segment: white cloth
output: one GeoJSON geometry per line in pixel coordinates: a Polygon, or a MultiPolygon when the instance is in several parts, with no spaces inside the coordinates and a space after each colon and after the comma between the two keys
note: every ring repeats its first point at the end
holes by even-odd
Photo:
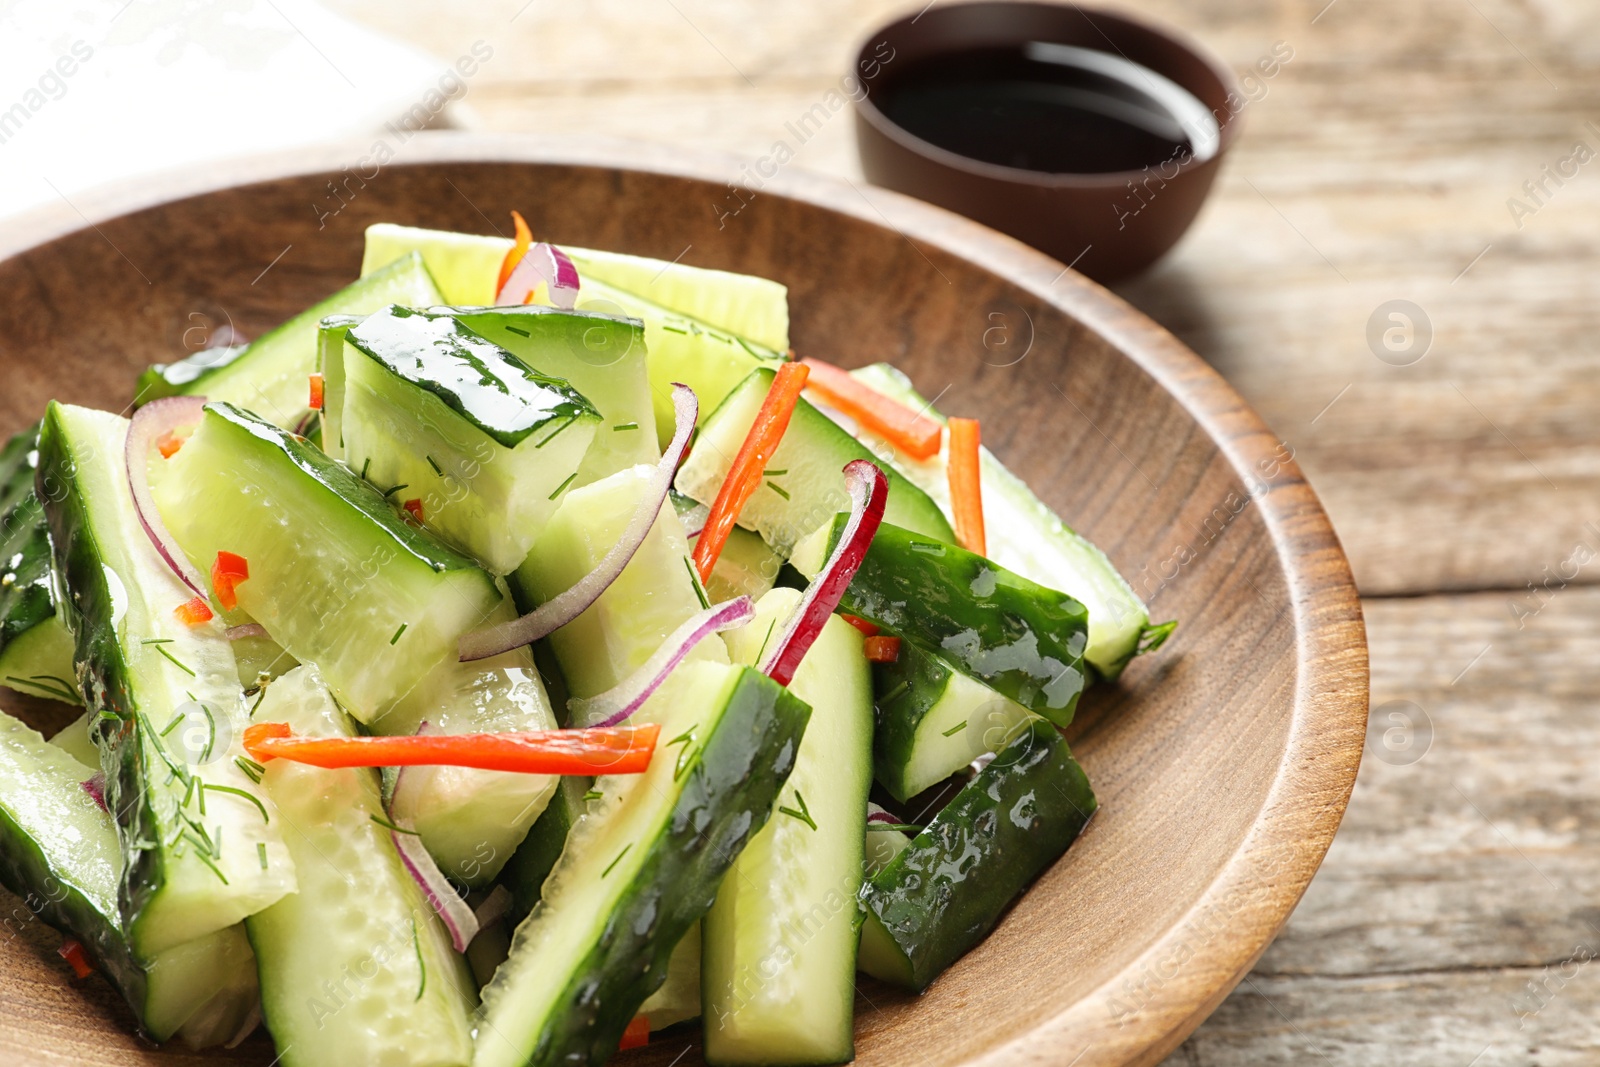
{"type": "Polygon", "coordinates": [[[0,218],[137,174],[205,163],[225,156],[264,152],[375,132],[423,104],[436,119],[440,86],[451,65],[382,36],[304,0],[0,0],[0,218]]]}

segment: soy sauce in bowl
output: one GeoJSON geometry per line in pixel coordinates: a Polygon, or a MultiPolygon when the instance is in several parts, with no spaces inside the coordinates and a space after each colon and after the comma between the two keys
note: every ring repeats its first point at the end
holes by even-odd
{"type": "Polygon", "coordinates": [[[885,85],[876,102],[886,116],[906,131],[942,149],[989,164],[1051,174],[1087,174],[1132,171],[1190,157],[1202,162],[1217,153],[1220,129],[1211,111],[1189,91],[1157,72],[1111,53],[1065,44],[1031,41],[1014,46],[980,48],[914,61],[885,85]]]}

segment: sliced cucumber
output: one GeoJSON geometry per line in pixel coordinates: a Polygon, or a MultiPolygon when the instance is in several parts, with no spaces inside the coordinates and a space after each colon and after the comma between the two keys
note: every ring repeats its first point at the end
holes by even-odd
{"type": "MultiPolygon", "coordinates": [[[[1020,479],[1010,472],[987,448],[981,448],[980,459],[988,553],[995,562],[1049,588],[1060,589],[1080,600],[1089,610],[1089,632],[1085,658],[1102,677],[1115,678],[1137,651],[1149,628],[1148,609],[1101,549],[1063,523],[1020,479]]],[[[946,514],[950,514],[946,445],[942,441],[939,455],[923,462],[896,450],[892,443],[860,430],[856,434],[928,494],[946,514]]],[[[887,363],[858,368],[852,374],[881,393],[942,421],[943,417],[926,402],[903,373],[887,363]]]]}
{"type": "MultiPolygon", "coordinates": [[[[402,864],[384,819],[377,772],[362,768],[328,770],[278,759],[267,765],[263,780],[290,829],[286,839],[300,875],[300,891],[247,920],[247,928],[259,962],[264,1018],[286,1067],[344,1067],[349,1064],[450,1065],[467,1063],[471,1055],[472,984],[461,957],[455,954],[443,926],[402,864]]],[[[349,718],[337,707],[312,666],[299,667],[270,685],[255,720],[287,723],[298,737],[350,737],[356,732],[349,718]]]]}
{"type": "Polygon", "coordinates": [[[650,1031],[655,1032],[700,1016],[702,1012],[702,921],[691,926],[672,951],[668,961],[666,980],[640,1006],[638,1013],[646,1017],[650,1031]]]}
{"type": "MultiPolygon", "coordinates": [[[[861,566],[841,600],[841,608],[942,656],[949,664],[1036,713],[1064,726],[1069,723],[1087,679],[1082,654],[1086,641],[1087,616],[1083,605],[1069,596],[1037,584],[957,546],[938,543],[884,521],[869,546],[861,566]]],[[[841,514],[801,545],[791,561],[801,573],[812,577],[827,559],[849,518],[841,514]]]]}
{"type": "MultiPolygon", "coordinates": [[[[703,963],[704,1033],[707,1062],[718,1065],[847,1063],[853,1056],[854,979],[859,917],[855,902],[863,880],[863,845],[872,768],[872,689],[861,631],[831,615],[791,681],[789,690],[814,709],[793,770],[779,797],[777,811],[731,867],[704,922],[703,963]]],[[[801,600],[798,590],[776,589],[762,598],[752,623],[727,635],[735,661],[755,664],[801,600]]]]}
{"type": "MultiPolygon", "coordinates": [[[[638,295],[657,304],[781,353],[789,348],[787,291],[785,286],[764,278],[649,258],[562,245],[587,285],[591,280],[638,295]]],[[[383,223],[367,227],[363,276],[418,250],[445,292],[444,302],[459,305],[486,305],[494,303],[494,287],[506,252],[513,246],[510,239],[422,229],[383,223]]]]}
{"type": "Polygon", "coordinates": [[[93,739],[92,728],[98,716],[95,712],[87,711],[56,733],[50,740],[51,744],[61,749],[80,763],[91,769],[90,774],[99,769],[99,751],[93,739]]]}
{"type": "Polygon", "coordinates": [[[507,351],[467,329],[456,317],[389,307],[344,330],[343,369],[339,383],[339,454],[350,467],[387,491],[394,501],[418,501],[424,525],[448,542],[480,558],[491,571],[504,575],[519,565],[577,471],[602,420],[593,405],[564,380],[536,372],[507,351]]]}
{"type": "MultiPolygon", "coordinates": [[[[782,359],[787,346],[787,292],[773,283],[725,272],[703,271],[652,260],[566,249],[580,269],[579,308],[643,321],[658,442],[663,447],[673,434],[672,382],[682,382],[695,390],[703,412],[709,412],[753,369],[782,359]],[[764,336],[776,338],[782,322],[782,345],[740,335],[738,328],[704,316],[711,313],[727,316],[729,322],[760,327],[764,336]],[[658,278],[652,285],[640,283],[647,270],[658,278]],[[665,302],[669,296],[683,306],[665,302]]],[[[504,239],[382,225],[368,228],[364,273],[411,251],[419,251],[445,291],[447,304],[492,305],[500,264],[512,242],[504,239]]]]}
{"type": "MultiPolygon", "coordinates": [[[[546,806],[559,781],[558,777],[445,766],[404,769],[404,787],[396,789],[391,814],[414,825],[427,849],[446,874],[475,888],[491,881],[512,856],[546,806]]],[[[411,736],[426,722],[430,733],[452,734],[550,730],[557,726],[549,700],[528,648],[524,646],[478,662],[446,661],[373,726],[373,733],[411,736]]],[[[487,622],[505,621],[515,615],[509,603],[487,622]]]]}
{"type": "MultiPolygon", "coordinates": [[[[876,460],[872,453],[816,408],[801,398],[780,444],[769,461],[764,483],[740,512],[739,524],[758,533],[778,552],[787,555],[798,541],[850,507],[843,474],[843,466],[854,459],[876,460]]],[[[755,419],[776,375],[770,368],[750,373],[703,424],[694,448],[676,476],[676,489],[697,501],[711,505],[755,419]]],[[[949,523],[930,498],[891,468],[885,472],[890,482],[885,520],[943,542],[955,539],[949,523]]]]}
{"type": "Polygon", "coordinates": [[[246,720],[234,656],[219,620],[191,627],[177,620],[173,609],[192,596],[163,562],[139,525],[122,459],[128,422],[116,415],[53,403],[48,408],[40,438],[39,492],[50,525],[55,567],[68,592],[63,614],[74,634],[79,687],[98,716],[94,732],[106,778],[106,801],[116,816],[125,857],[120,905],[124,928],[137,957],[146,960],[174,946],[232,925],[296,889],[293,867],[266,798],[238,764],[246,720]],[[266,868],[257,861],[260,849],[270,858],[266,868]]]}
{"type": "Polygon", "coordinates": [[[881,821],[874,820],[873,816],[891,814],[875,803],[869,803],[864,849],[865,855],[864,869],[867,878],[872,878],[889,865],[910,844],[911,836],[896,824],[887,824],[881,821]]]}
{"type": "Polygon", "coordinates": [[[792,766],[810,711],[804,703],[753,669],[697,661],[680,666],[642,708],[635,722],[660,722],[662,743],[644,775],[602,777],[595,784],[602,796],[578,822],[531,915],[517,928],[510,956],[483,991],[474,1061],[477,1067],[602,1064],[616,1049],[623,1031],[648,996],[662,984],[673,948],[709,907],[726,869],[765,821],[792,766]]]}
{"type": "MultiPolygon", "coordinates": [[[[743,595],[758,599],[772,589],[783,566],[783,557],[771,549],[758,534],[736,526],[730,530],[728,538],[705,585],[705,592],[712,603],[721,603],[743,595]]],[[[710,508],[674,490],[671,495],[672,502],[686,531],[691,531],[688,542],[691,555],[699,536],[710,508]]]]}
{"type": "Polygon", "coordinates": [[[72,637],[56,614],[50,568],[50,548],[45,520],[34,490],[39,426],[34,426],[12,438],[0,452],[0,684],[70,703],[82,703],[72,680],[72,637]]]}
{"type": "Polygon", "coordinates": [[[307,414],[309,398],[308,378],[317,366],[318,325],[323,318],[334,315],[365,315],[391,304],[426,307],[443,301],[420,256],[397,256],[381,270],[373,272],[240,349],[207,349],[172,364],[158,364],[144,373],[138,382],[137,404],[170,395],[198,395],[235,404],[283,428],[292,428],[307,414]]]}
{"type": "Polygon", "coordinates": [[[511,891],[513,902],[507,919],[514,925],[521,923],[539,901],[544,882],[560,857],[570,831],[585,811],[594,780],[586,777],[566,776],[560,778],[544,810],[534,823],[510,860],[501,870],[498,880],[511,891]]]}
{"type": "MultiPolygon", "coordinates": [[[[695,576],[682,526],[673,507],[664,506],[642,545],[622,573],[582,615],[550,636],[549,642],[559,662],[570,695],[581,698],[596,695],[621,682],[654,653],[665,637],[706,604],[695,576]]],[[[594,568],[623,533],[648,485],[653,469],[641,465],[569,493],[511,582],[524,611],[566,590],[594,568]]],[[[701,641],[690,657],[727,662],[720,642],[701,641]]]]}
{"type": "Polygon", "coordinates": [[[1070,846],[1097,807],[1089,782],[1057,730],[1048,723],[1037,720],[1002,749],[908,845],[866,884],[861,897],[867,914],[862,930],[861,967],[873,976],[920,991],[987,935],[1011,901],[1070,846]]]}
{"type": "Polygon", "coordinates": [[[963,673],[940,656],[905,641],[895,662],[880,664],[873,671],[876,702],[876,728],[873,747],[876,779],[899,801],[906,801],[972,763],[979,756],[1000,750],[1035,717],[1030,711],[963,673]]]}
{"type": "Polygon", "coordinates": [[[316,663],[341,705],[365,723],[376,719],[441,663],[456,657],[457,638],[499,610],[503,599],[492,578],[473,561],[400,518],[376,489],[310,445],[228,404],[210,404],[192,438],[164,464],[153,490],[166,525],[195,564],[206,572],[221,550],[245,556],[251,576],[237,586],[238,605],[298,661],[316,663]]]}
{"type": "Polygon", "coordinates": [[[671,438],[673,429],[672,383],[680,382],[694,389],[704,413],[715,409],[752,371],[784,362],[783,354],[663,307],[633,293],[594,280],[586,284],[577,305],[585,309],[636,318],[643,322],[658,439],[663,448],[671,438]]]}
{"type": "Polygon", "coordinates": [[[500,308],[459,309],[452,311],[467,328],[509,351],[535,370],[567,380],[595,406],[603,418],[572,484],[576,488],[637,464],[655,464],[661,456],[654,429],[655,414],[647,371],[643,325],[636,320],[585,312],[567,312],[535,305],[500,308]]]}
{"type": "MultiPolygon", "coordinates": [[[[254,961],[241,926],[237,924],[171,948],[143,964],[132,955],[123,935],[117,898],[122,859],[115,823],[81,786],[96,770],[12,717],[0,711],[0,882],[19,898],[28,911],[80,941],[134,1011],[142,1030],[156,1042],[168,1040],[194,1019],[188,1043],[201,1048],[233,1036],[256,1001],[254,961]],[[232,1023],[220,1040],[209,1040],[196,1016],[232,1023]]],[[[14,925],[21,913],[15,910],[8,924],[14,925]]]]}

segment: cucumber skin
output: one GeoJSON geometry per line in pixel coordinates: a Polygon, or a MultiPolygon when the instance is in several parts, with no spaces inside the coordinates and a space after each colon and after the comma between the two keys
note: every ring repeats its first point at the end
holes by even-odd
{"type": "Polygon", "coordinates": [[[39,424],[14,436],[0,452],[0,538],[0,560],[5,560],[4,571],[9,580],[0,585],[0,654],[21,635],[55,617],[50,588],[50,547],[40,504],[34,493],[36,459],[29,460],[37,445],[39,424]]]}
{"type": "Polygon", "coordinates": [[[988,934],[1012,900],[1071,845],[1098,807],[1088,780],[1059,733],[1047,723],[1036,721],[972,780],[896,858],[863,887],[861,902],[868,915],[892,941],[905,961],[904,982],[918,993],[988,934]],[[1018,815],[1026,804],[1028,819],[1019,826],[1018,815]]]}
{"type": "Polygon", "coordinates": [[[766,822],[794,764],[811,709],[803,701],[751,669],[740,678],[715,733],[696,762],[662,834],[639,869],[635,891],[613,914],[606,933],[577,969],[548,1025],[528,1058],[529,1065],[601,1065],[611,1057],[639,1006],[665,982],[670,956],[689,928],[709,910],[722,878],[746,843],[766,822]]]}
{"type": "MultiPolygon", "coordinates": [[[[971,714],[961,732],[966,745],[933,771],[914,778],[913,765],[917,762],[919,737],[926,719],[949,695],[952,685],[960,685],[964,677],[944,658],[907,641],[895,661],[873,665],[875,728],[873,738],[874,777],[901,803],[966,767],[976,753],[965,735],[974,730],[984,732],[982,751],[994,751],[1010,740],[1017,728],[1013,716],[1027,717],[1032,715],[1014,702],[976,681],[964,681],[973,689],[971,711],[991,710],[975,723],[971,714]]],[[[923,744],[935,744],[939,742],[924,737],[923,744]]]]}
{"type": "MultiPolygon", "coordinates": [[[[114,878],[107,899],[99,903],[90,898],[90,886],[75,884],[70,872],[54,869],[35,841],[32,830],[18,822],[8,804],[0,802],[0,884],[20,898],[31,914],[78,939],[137,1014],[146,998],[147,980],[144,970],[132,959],[120,930],[114,878]]],[[[1,730],[26,730],[25,726],[0,712],[1,730]]],[[[93,806],[93,802],[83,791],[71,801],[93,806]]],[[[165,1040],[170,1034],[151,1034],[157,1040],[165,1040]]],[[[41,736],[37,742],[41,748],[47,744],[41,736]]],[[[92,768],[83,767],[86,778],[92,768]]],[[[63,751],[62,762],[70,758],[63,751]]],[[[13,925],[8,916],[5,926],[13,925]]]]}
{"type": "MultiPolygon", "coordinates": [[[[435,397],[461,419],[506,449],[515,449],[529,437],[560,420],[601,419],[596,408],[564,379],[552,377],[532,368],[500,346],[472,332],[454,316],[390,306],[366,317],[344,332],[346,347],[355,349],[395,379],[435,397]],[[519,395],[530,405],[535,396],[543,404],[543,418],[524,426],[497,425],[492,414],[473,398],[480,391],[492,391],[507,397],[519,395]],[[464,366],[477,372],[476,389],[457,389],[451,372],[464,366]],[[428,337],[430,327],[440,332],[428,337]]],[[[465,383],[467,375],[454,375],[465,383]]]]}
{"type": "MultiPolygon", "coordinates": [[[[1087,640],[1087,610],[1075,598],[1032,582],[964,549],[949,544],[937,545],[912,532],[885,523],[880,526],[855,577],[841,599],[841,608],[942,656],[970,676],[1061,726],[1069,724],[1088,677],[1082,656],[1087,640]],[[985,667],[982,658],[1032,636],[1038,639],[1032,669],[1026,666],[985,667]],[[964,651],[952,644],[970,633],[981,643],[964,651]],[[974,588],[991,585],[986,594],[975,593],[974,588]],[[916,545],[936,547],[939,551],[917,549],[916,545]]],[[[838,514],[825,540],[831,554],[849,517],[838,514]]]]}

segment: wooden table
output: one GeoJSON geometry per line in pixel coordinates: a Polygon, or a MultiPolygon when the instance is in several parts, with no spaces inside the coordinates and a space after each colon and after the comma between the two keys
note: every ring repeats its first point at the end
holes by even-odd
{"type": "MultiPolygon", "coordinates": [[[[1600,780],[1593,769],[1600,724],[1600,428],[1600,384],[1591,362],[1600,347],[1600,157],[1558,185],[1544,176],[1583,145],[1600,156],[1600,6],[1584,0],[1124,0],[1124,5],[1183,27],[1243,72],[1283,41],[1294,55],[1244,112],[1245,132],[1196,228],[1156,270],[1119,290],[1223,371],[1294,449],[1342,535],[1364,595],[1371,642],[1373,717],[1367,757],[1339,839],[1287,929],[1221,1009],[1167,1062],[1179,1064],[1567,1064],[1600,1060],[1600,982],[1586,964],[1600,953],[1600,780]],[[1431,345],[1395,354],[1368,344],[1369,318],[1388,300],[1412,301],[1431,324],[1431,345]],[[1522,186],[1545,178],[1536,200],[1522,186]]],[[[452,61],[480,39],[495,49],[464,97],[480,125],[498,131],[599,132],[762,156],[846,71],[855,39],[910,4],[889,0],[664,0],[447,4],[440,0],[333,0],[331,5],[452,61]]],[[[826,122],[789,164],[861,181],[847,109],[826,122]]]]}

